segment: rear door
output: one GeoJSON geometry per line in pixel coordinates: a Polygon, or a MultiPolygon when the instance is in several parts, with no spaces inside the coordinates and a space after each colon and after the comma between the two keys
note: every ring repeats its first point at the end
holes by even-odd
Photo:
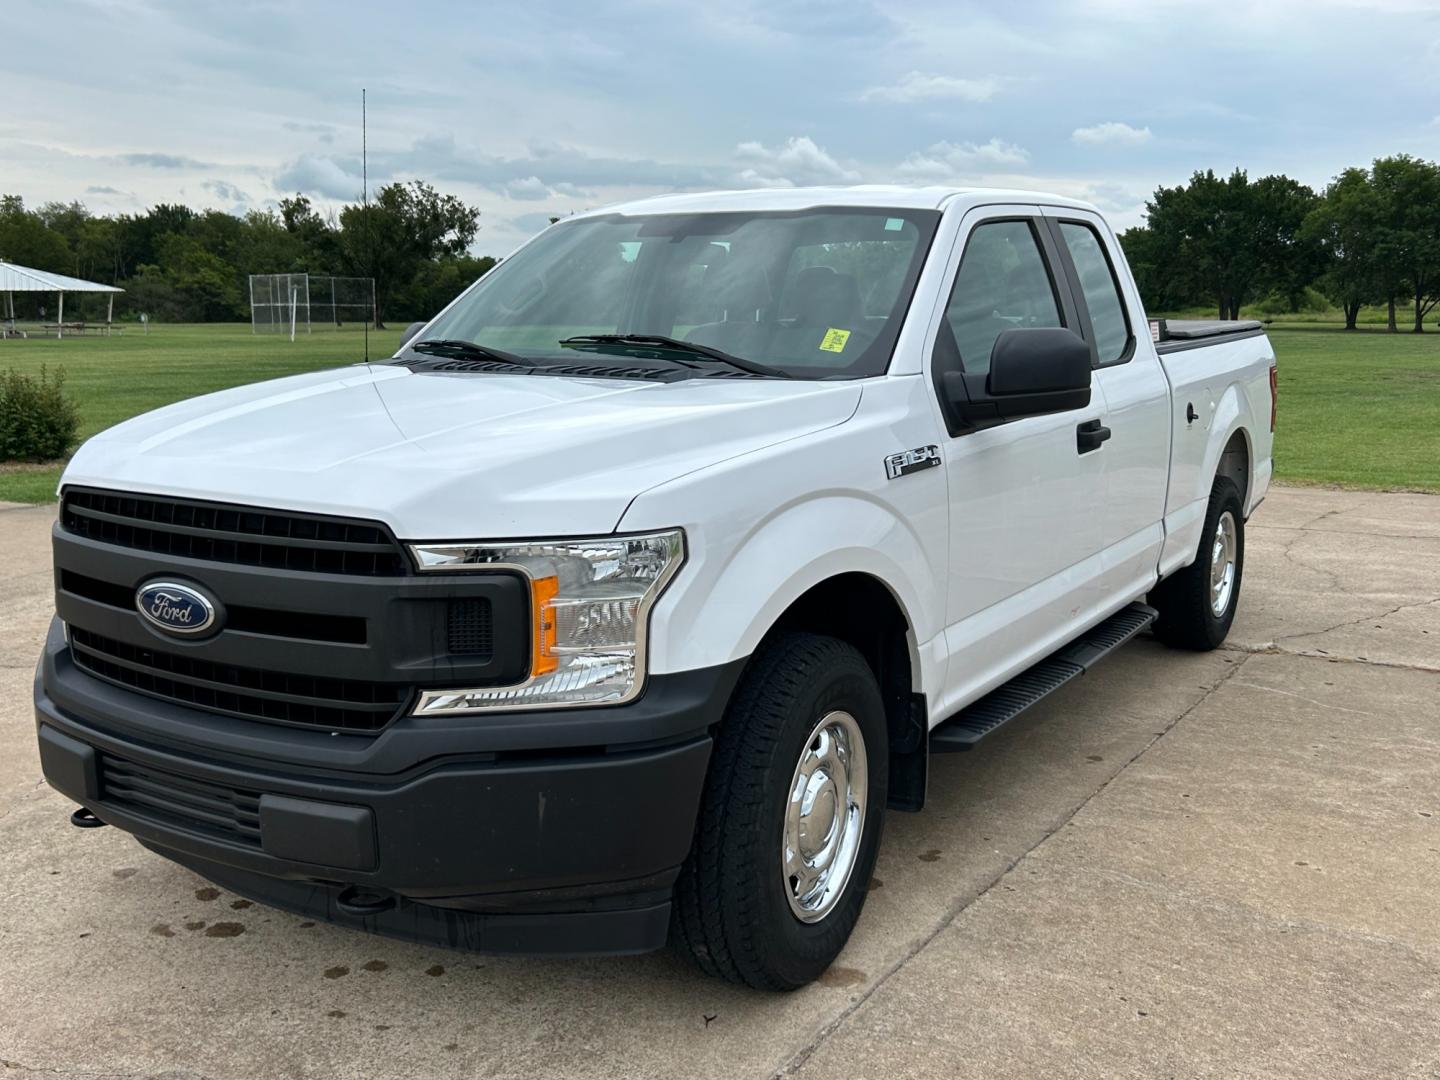
{"type": "Polygon", "coordinates": [[[1103,472],[1103,498],[1096,511],[1103,570],[1098,586],[1120,603],[1149,586],[1163,541],[1163,517],[1169,473],[1171,427],[1169,386],[1150,339],[1141,305],[1110,229],[1098,214],[1067,208],[1046,207],[1044,212],[1050,233],[1068,277],[1082,335],[1091,343],[1095,368],[1093,385],[1096,398],[1103,398],[1108,436],[1093,453],[1103,472]]]}
{"type": "Polygon", "coordinates": [[[974,697],[1061,643],[1098,600],[1092,577],[1098,570],[1104,488],[1101,455],[1077,452],[1077,426],[1103,417],[1102,395],[1096,393],[1088,409],[1024,418],[986,428],[968,429],[949,416],[942,397],[946,371],[987,372],[993,343],[1000,333],[1013,327],[1078,327],[1078,316],[1051,237],[1037,206],[976,207],[965,216],[947,274],[949,286],[932,335],[931,377],[948,436],[940,452],[948,474],[950,536],[947,647],[955,677],[945,696],[947,703],[974,697]]]}

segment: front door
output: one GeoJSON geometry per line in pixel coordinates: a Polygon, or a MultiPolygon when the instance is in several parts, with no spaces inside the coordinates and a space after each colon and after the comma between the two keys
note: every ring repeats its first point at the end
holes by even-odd
{"type": "MultiPolygon", "coordinates": [[[[1105,417],[1103,396],[1096,387],[1089,408],[1021,419],[979,430],[951,430],[941,454],[947,466],[951,545],[948,581],[946,645],[950,658],[946,704],[958,704],[1005,680],[1063,642],[1100,602],[1096,585],[1104,496],[1102,454],[1079,451],[1078,428],[1105,417]]],[[[938,390],[946,370],[986,372],[996,336],[1013,327],[1079,327],[1075,306],[1060,269],[1057,250],[1036,206],[981,207],[967,214],[952,262],[950,295],[938,325],[931,369],[938,390]]]]}

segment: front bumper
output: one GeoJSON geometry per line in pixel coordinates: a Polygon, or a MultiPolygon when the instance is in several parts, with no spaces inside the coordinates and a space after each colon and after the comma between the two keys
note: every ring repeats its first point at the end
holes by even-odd
{"type": "Polygon", "coordinates": [[[650,679],[643,697],[624,707],[528,714],[534,738],[526,741],[515,717],[475,717],[446,725],[405,717],[375,738],[303,732],[199,712],[111,685],[74,667],[59,623],[53,624],[36,680],[35,700],[42,764],[49,783],[106,822],[133,833],[141,843],[241,895],[307,915],[393,936],[488,952],[562,953],[641,952],[665,943],[672,883],[689,848],[711,747],[711,735],[742,664],[650,679]],[[555,745],[560,730],[572,735],[571,745],[555,745]],[[591,738],[573,738],[588,718],[591,738]]]}

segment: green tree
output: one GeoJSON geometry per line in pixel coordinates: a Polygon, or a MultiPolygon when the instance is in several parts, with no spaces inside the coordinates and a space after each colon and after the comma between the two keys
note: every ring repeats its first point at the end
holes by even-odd
{"type": "Polygon", "coordinates": [[[1192,276],[1178,272],[1178,265],[1157,233],[1147,226],[1135,226],[1119,234],[1119,241],[1144,304],[1149,311],[1172,311],[1188,307],[1211,298],[1197,290],[1192,276]]]}
{"type": "Polygon", "coordinates": [[[429,320],[464,290],[490,270],[497,263],[493,257],[463,255],[441,259],[423,264],[413,280],[397,292],[392,301],[392,317],[405,321],[429,320]]]}
{"type": "Polygon", "coordinates": [[[326,219],[316,211],[308,198],[298,193],[292,198],[283,198],[280,202],[280,218],[286,232],[297,239],[304,249],[306,267],[316,271],[324,270],[332,272],[341,266],[338,228],[333,218],[326,219]]]}
{"type": "Polygon", "coordinates": [[[1341,173],[1327,188],[1323,198],[1308,214],[1302,228],[1303,237],[1321,248],[1326,255],[1319,283],[1326,295],[1343,307],[1346,330],[1355,330],[1359,311],[1364,304],[1384,299],[1377,263],[1377,234],[1379,203],[1367,169],[1352,167],[1341,173]]]}
{"type": "Polygon", "coordinates": [[[171,233],[160,243],[159,264],[163,282],[170,287],[178,298],[179,317],[185,321],[229,321],[244,318],[245,307],[234,267],[220,256],[210,251],[195,237],[171,233]]]}
{"type": "Polygon", "coordinates": [[[1440,303],[1440,165],[1405,155],[1377,159],[1370,170],[1378,204],[1377,261],[1389,310],[1389,329],[1397,330],[1395,311],[1397,297],[1406,296],[1413,302],[1413,332],[1422,334],[1425,317],[1440,303]]]}
{"type": "Polygon", "coordinates": [[[71,254],[64,236],[49,227],[39,215],[26,209],[20,195],[0,195],[0,259],[36,269],[63,274],[71,270],[71,254]]]}
{"type": "Polygon", "coordinates": [[[1319,261],[1315,249],[1306,246],[1299,234],[1301,223],[1315,203],[1314,191],[1284,176],[1268,176],[1252,183],[1244,170],[1237,169],[1226,179],[1210,171],[1194,173],[1188,185],[1158,189],[1146,208],[1155,251],[1168,261],[1170,289],[1210,296],[1222,319],[1238,319],[1241,306],[1269,289],[1281,289],[1293,298],[1303,292],[1305,267],[1312,267],[1319,261]]]}
{"type": "Polygon", "coordinates": [[[383,328],[386,311],[397,289],[413,279],[426,262],[464,254],[477,233],[480,212],[453,195],[442,195],[429,185],[417,180],[406,183],[393,183],[382,188],[369,206],[350,204],[341,211],[339,244],[342,257],[352,273],[374,279],[377,328],[383,328]]]}

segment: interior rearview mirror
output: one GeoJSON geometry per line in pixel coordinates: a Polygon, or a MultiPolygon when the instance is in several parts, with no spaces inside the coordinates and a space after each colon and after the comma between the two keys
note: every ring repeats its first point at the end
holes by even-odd
{"type": "Polygon", "coordinates": [[[1011,328],[1000,333],[993,344],[988,373],[949,372],[944,377],[951,410],[966,427],[984,427],[1019,418],[1082,409],[1089,405],[1091,396],[1091,351],[1088,343],[1072,330],[1061,328],[1011,328]]]}

